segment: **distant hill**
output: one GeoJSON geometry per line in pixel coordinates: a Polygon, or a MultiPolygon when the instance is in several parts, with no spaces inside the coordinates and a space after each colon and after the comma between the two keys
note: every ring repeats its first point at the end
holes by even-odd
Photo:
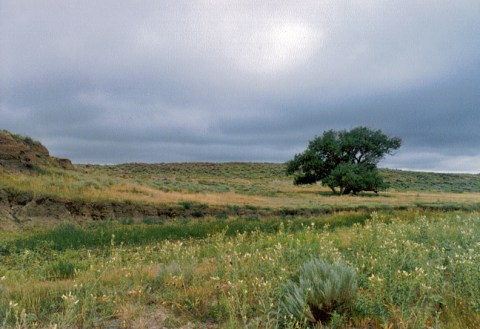
{"type": "Polygon", "coordinates": [[[451,192],[455,193],[474,192],[480,192],[480,174],[462,174],[448,173],[420,172],[399,170],[385,169],[380,169],[380,172],[385,181],[390,185],[390,189],[397,191],[437,192],[451,192]]]}
{"type": "Polygon", "coordinates": [[[304,186],[294,186],[293,177],[285,175],[286,165],[278,163],[158,163],[154,164],[134,163],[111,165],[78,164],[75,168],[68,159],[60,159],[50,156],[49,151],[37,140],[0,130],[0,231],[31,227],[47,227],[67,222],[80,223],[99,220],[116,220],[122,222],[158,223],[168,220],[206,219],[210,220],[242,217],[254,222],[263,218],[307,218],[335,212],[387,210],[391,211],[412,209],[455,210],[471,211],[480,209],[480,175],[431,173],[380,169],[380,174],[390,186],[386,191],[347,196],[333,195],[329,189],[319,184],[304,186]]]}
{"type": "Polygon", "coordinates": [[[51,167],[56,167],[70,170],[74,170],[75,168],[70,160],[50,156],[48,149],[39,142],[34,140],[31,138],[11,133],[5,130],[0,130],[0,166],[8,170],[24,171],[29,170],[34,170],[40,166],[51,167]]]}

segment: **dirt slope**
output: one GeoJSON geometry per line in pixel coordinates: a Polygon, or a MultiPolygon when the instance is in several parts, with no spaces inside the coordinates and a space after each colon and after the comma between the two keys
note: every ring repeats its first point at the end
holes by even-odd
{"type": "Polygon", "coordinates": [[[0,166],[8,170],[15,170],[19,171],[30,170],[34,170],[36,166],[49,166],[58,167],[69,170],[74,170],[75,168],[70,160],[66,159],[61,159],[50,156],[49,151],[40,142],[32,140],[31,138],[13,134],[4,130],[0,130],[0,166]]]}

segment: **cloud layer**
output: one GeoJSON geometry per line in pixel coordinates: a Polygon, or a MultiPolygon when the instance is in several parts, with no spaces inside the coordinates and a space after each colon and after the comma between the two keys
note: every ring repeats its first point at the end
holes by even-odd
{"type": "Polygon", "coordinates": [[[404,144],[396,156],[386,159],[383,166],[424,170],[480,172],[478,145],[480,141],[480,4],[476,1],[460,1],[453,6],[447,1],[410,1],[394,2],[364,1],[357,3],[338,1],[273,2],[149,1],[15,1],[0,0],[0,128],[30,135],[43,141],[54,154],[71,158],[75,162],[101,163],[191,161],[285,161],[304,149],[309,139],[327,129],[347,129],[360,125],[381,129],[388,134],[402,137],[404,144]]]}

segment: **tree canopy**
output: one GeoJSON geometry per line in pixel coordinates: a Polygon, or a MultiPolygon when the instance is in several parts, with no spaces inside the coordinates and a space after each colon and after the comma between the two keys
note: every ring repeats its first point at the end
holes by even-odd
{"type": "Polygon", "coordinates": [[[338,131],[330,130],[324,132],[322,136],[317,136],[309,142],[307,149],[302,153],[296,154],[292,160],[287,163],[287,174],[294,175],[294,184],[312,184],[319,181],[324,185],[329,187],[335,193],[343,194],[356,193],[363,191],[373,191],[377,192],[387,187],[377,170],[377,165],[387,154],[391,154],[401,146],[401,139],[397,137],[390,138],[379,130],[375,130],[365,127],[357,127],[348,131],[344,130],[338,131]]]}

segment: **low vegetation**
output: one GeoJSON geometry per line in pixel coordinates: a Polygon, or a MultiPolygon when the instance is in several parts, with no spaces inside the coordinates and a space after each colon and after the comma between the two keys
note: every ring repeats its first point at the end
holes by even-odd
{"type": "Polygon", "coordinates": [[[278,319],[280,325],[286,327],[293,326],[293,327],[314,325],[320,323],[329,323],[335,316],[346,315],[354,301],[357,287],[354,268],[348,265],[341,263],[329,263],[322,260],[313,259],[301,266],[298,282],[288,281],[280,294],[281,300],[279,304],[278,319]]]}
{"type": "Polygon", "coordinates": [[[173,209],[171,216],[126,216],[98,221],[88,218],[52,219],[47,227],[2,231],[0,235],[0,328],[362,328],[475,328],[480,321],[480,215],[480,176],[419,173],[380,169],[379,173],[390,186],[386,192],[339,196],[318,185],[302,187],[292,186],[291,177],[285,177],[285,164],[213,163],[182,164],[129,164],[113,166],[77,165],[75,171],[38,167],[35,172],[11,172],[0,169],[0,206],[7,204],[33,209],[40,204],[63,200],[64,204],[87,203],[94,208],[103,203],[116,202],[125,208],[155,206],[173,209]]]}
{"type": "Polygon", "coordinates": [[[13,134],[8,131],[4,130],[0,130],[0,134],[7,134],[13,137],[14,139],[18,141],[23,142],[31,146],[39,146],[41,145],[40,141],[32,139],[30,136],[25,136],[18,134],[13,134]]]}
{"type": "Polygon", "coordinates": [[[233,232],[226,227],[194,236],[182,237],[185,226],[202,227],[200,222],[130,225],[115,223],[75,228],[82,241],[69,246],[59,228],[54,231],[9,233],[1,240],[0,288],[0,321],[4,328],[91,327],[135,328],[152,327],[269,328],[322,326],[332,328],[473,328],[480,322],[480,218],[477,213],[414,212],[405,211],[387,214],[373,213],[360,222],[356,221],[332,228],[321,224],[325,219],[318,218],[309,224],[295,225],[295,221],[281,223],[276,229],[269,231],[258,222],[252,226],[244,219],[238,219],[248,230],[233,232]],[[292,282],[301,283],[311,259],[321,259],[329,264],[345,263],[345,268],[332,268],[326,278],[354,270],[356,285],[349,280],[347,303],[329,313],[329,317],[315,319],[315,323],[307,316],[292,322],[284,321],[285,286],[292,282]],[[144,235],[150,230],[156,232],[148,238],[144,235]],[[162,229],[175,233],[161,235],[162,229]]]}
{"type": "Polygon", "coordinates": [[[208,206],[239,207],[249,206],[258,208],[276,210],[285,208],[294,210],[305,209],[356,209],[364,207],[369,209],[431,207],[445,207],[454,209],[477,208],[480,201],[480,175],[461,175],[407,172],[395,170],[379,169],[380,173],[390,186],[388,190],[378,194],[365,192],[355,196],[342,197],[332,194],[330,190],[319,185],[303,186],[292,186],[291,177],[285,176],[285,164],[226,163],[222,164],[203,163],[187,164],[137,164],[110,166],[77,165],[77,171],[67,171],[55,168],[40,168],[36,174],[14,173],[0,169],[0,181],[5,189],[21,192],[32,193],[38,196],[50,196],[58,199],[91,202],[127,202],[137,204],[150,204],[172,206],[188,203],[195,205],[203,204],[208,206]]]}

